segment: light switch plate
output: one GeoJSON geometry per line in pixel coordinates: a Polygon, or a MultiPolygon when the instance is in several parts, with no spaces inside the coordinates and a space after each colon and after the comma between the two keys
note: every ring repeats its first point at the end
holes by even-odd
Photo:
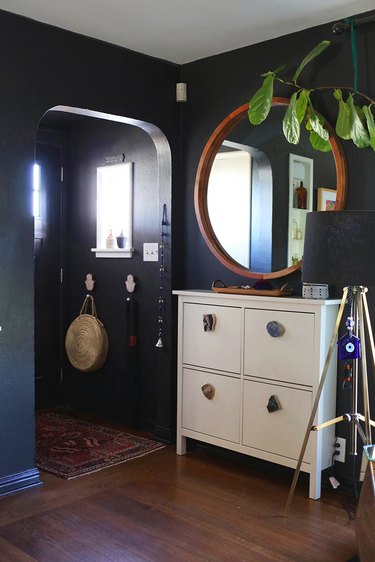
{"type": "Polygon", "coordinates": [[[158,254],[159,244],[157,243],[144,243],[143,246],[143,261],[158,261],[159,259],[159,252],[158,254]]]}

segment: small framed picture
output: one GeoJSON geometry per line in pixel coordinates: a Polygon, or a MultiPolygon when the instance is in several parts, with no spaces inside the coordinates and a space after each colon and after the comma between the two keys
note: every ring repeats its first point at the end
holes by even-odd
{"type": "Polygon", "coordinates": [[[318,192],[317,211],[333,211],[336,203],[336,190],[325,188],[318,188],[318,192]]]}

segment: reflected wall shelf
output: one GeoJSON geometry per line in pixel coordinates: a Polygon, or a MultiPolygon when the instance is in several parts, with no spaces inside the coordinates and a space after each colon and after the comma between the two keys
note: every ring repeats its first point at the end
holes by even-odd
{"type": "Polygon", "coordinates": [[[91,248],[91,252],[95,252],[97,258],[132,258],[135,249],[111,248],[91,248]]]}
{"type": "Polygon", "coordinates": [[[289,156],[289,214],[288,237],[288,245],[287,266],[296,265],[303,255],[304,241],[306,218],[307,213],[313,210],[313,159],[297,155],[291,154],[289,156]],[[300,184],[301,181],[307,191],[306,204],[306,209],[298,208],[294,199],[294,191],[300,184]]]}

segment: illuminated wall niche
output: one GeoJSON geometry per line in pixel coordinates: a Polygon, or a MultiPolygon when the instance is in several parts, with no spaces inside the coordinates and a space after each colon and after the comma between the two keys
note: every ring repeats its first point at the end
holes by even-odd
{"type": "Polygon", "coordinates": [[[96,248],[91,249],[96,253],[96,257],[112,257],[131,258],[133,253],[132,238],[133,204],[133,163],[130,162],[113,165],[109,165],[97,168],[97,231],[96,248]]]}

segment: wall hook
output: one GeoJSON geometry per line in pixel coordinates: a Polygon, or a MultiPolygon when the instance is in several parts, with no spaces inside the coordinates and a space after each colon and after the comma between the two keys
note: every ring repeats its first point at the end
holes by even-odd
{"type": "Polygon", "coordinates": [[[136,283],[135,284],[134,278],[132,274],[128,274],[127,279],[125,282],[126,288],[129,293],[133,293],[134,292],[136,283]]]}
{"type": "Polygon", "coordinates": [[[85,283],[87,291],[92,291],[94,288],[95,281],[91,273],[87,273],[85,283]]]}

